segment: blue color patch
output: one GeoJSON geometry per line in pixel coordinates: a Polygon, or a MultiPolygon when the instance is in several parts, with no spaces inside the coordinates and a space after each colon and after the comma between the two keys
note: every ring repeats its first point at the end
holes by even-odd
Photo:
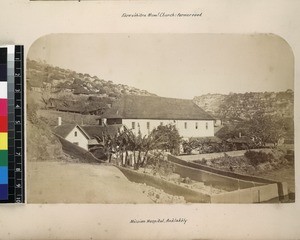
{"type": "Polygon", "coordinates": [[[6,166],[1,166],[0,169],[0,184],[8,184],[8,167],[6,166]]]}
{"type": "Polygon", "coordinates": [[[6,184],[0,184],[0,200],[8,200],[8,185],[6,184]]]}

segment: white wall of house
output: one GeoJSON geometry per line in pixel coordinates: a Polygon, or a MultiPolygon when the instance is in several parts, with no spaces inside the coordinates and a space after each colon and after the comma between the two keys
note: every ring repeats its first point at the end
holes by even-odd
{"type": "Polygon", "coordinates": [[[65,139],[73,143],[74,144],[78,145],[80,147],[86,149],[84,150],[88,150],[88,140],[84,134],[77,128],[79,127],[74,127],[74,129],[67,135],[65,139]]]}
{"type": "Polygon", "coordinates": [[[194,137],[207,137],[214,136],[214,120],[163,120],[143,119],[123,119],[122,124],[126,126],[128,129],[132,129],[137,134],[140,129],[142,135],[148,134],[155,128],[160,125],[174,124],[178,130],[180,135],[185,138],[194,137]],[[132,128],[134,123],[134,129],[132,128]]]}

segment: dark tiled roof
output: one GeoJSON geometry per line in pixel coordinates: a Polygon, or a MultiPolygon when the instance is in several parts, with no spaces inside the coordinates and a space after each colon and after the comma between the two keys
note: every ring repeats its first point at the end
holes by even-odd
{"type": "Polygon", "coordinates": [[[60,111],[73,112],[81,113],[88,112],[92,112],[97,110],[101,110],[105,108],[106,108],[106,104],[101,102],[87,102],[71,100],[64,100],[52,98],[50,98],[48,102],[48,106],[49,108],[53,108],[60,111]]]}
{"type": "Polygon", "coordinates": [[[108,109],[101,117],[106,118],[112,118],[135,119],[154,119],[195,120],[210,120],[214,119],[214,118],[198,106],[191,100],[180,99],[159,97],[153,96],[148,96],[126,95],[112,105],[112,108],[108,109]]]}
{"type": "Polygon", "coordinates": [[[117,134],[119,129],[122,125],[115,124],[117,125],[109,125],[105,126],[95,125],[84,125],[80,126],[89,136],[90,138],[94,138],[97,136],[102,136],[104,132],[112,136],[117,134]]]}

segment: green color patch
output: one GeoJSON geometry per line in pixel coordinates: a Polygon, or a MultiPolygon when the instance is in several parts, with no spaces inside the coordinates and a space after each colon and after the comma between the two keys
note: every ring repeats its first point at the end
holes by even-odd
{"type": "Polygon", "coordinates": [[[0,166],[8,166],[8,151],[6,150],[0,150],[0,166]]]}

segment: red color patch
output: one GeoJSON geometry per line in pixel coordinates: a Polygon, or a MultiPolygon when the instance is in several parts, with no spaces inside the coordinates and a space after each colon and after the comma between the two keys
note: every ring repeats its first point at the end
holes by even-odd
{"type": "Polygon", "coordinates": [[[8,132],[8,117],[6,116],[0,116],[0,132],[8,132]]]}

